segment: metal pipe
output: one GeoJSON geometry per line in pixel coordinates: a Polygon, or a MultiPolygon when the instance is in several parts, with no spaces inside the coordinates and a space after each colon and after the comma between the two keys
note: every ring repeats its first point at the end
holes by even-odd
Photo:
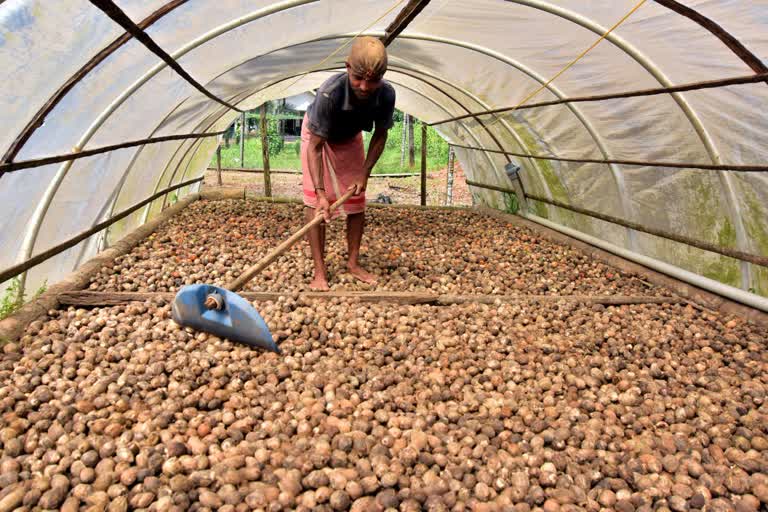
{"type": "MultiPolygon", "coordinates": [[[[43,221],[56,193],[72,165],[72,160],[63,164],[49,184],[30,220],[30,225],[25,234],[17,261],[24,261],[30,257],[43,221]]],[[[208,41],[220,35],[257,19],[304,4],[313,3],[320,0],[288,0],[260,9],[221,26],[192,41],[170,55],[174,59],[179,60],[182,56],[208,41]]],[[[159,72],[166,67],[165,62],[160,62],[139,78],[104,110],[91,125],[73,148],[73,152],[81,151],[96,132],[123,103],[136,91],[159,72]]],[[[26,276],[26,272],[21,279],[21,291],[23,294],[26,276]]]]}
{"type": "Polygon", "coordinates": [[[768,298],[756,295],[726,284],[707,278],[695,273],[665,262],[646,256],[637,253],[568,227],[560,225],[532,214],[524,213],[522,217],[569,236],[607,251],[639,264],[681,280],[692,285],[760,310],[768,313],[768,298]]]}
{"type": "Polygon", "coordinates": [[[449,145],[448,153],[449,151],[447,170],[447,177],[446,200],[446,206],[451,206],[453,201],[453,193],[454,171],[455,153],[454,155],[453,147],[449,145]]]}
{"type": "Polygon", "coordinates": [[[239,148],[240,152],[240,156],[239,158],[241,166],[245,167],[245,150],[246,128],[246,115],[244,110],[240,116],[240,146],[239,148]]]}
{"type": "Polygon", "coordinates": [[[421,172],[420,195],[420,203],[422,206],[426,206],[427,194],[427,136],[428,138],[427,127],[422,121],[421,128],[421,172]]]}
{"type": "MultiPolygon", "coordinates": [[[[401,39],[423,40],[465,48],[482,54],[500,61],[517,69],[547,88],[552,94],[561,99],[568,97],[558,87],[552,84],[547,85],[547,79],[535,71],[521,63],[505,55],[485,47],[457,40],[420,34],[400,35],[401,39]]],[[[615,164],[609,164],[620,201],[622,213],[625,218],[635,218],[634,209],[628,195],[621,168],[615,164]]],[[[611,154],[602,138],[595,128],[578,107],[572,104],[565,104],[587,131],[605,160],[612,160],[611,154]]],[[[635,231],[626,229],[629,246],[633,248],[637,245],[635,231]]]]}
{"type": "MultiPolygon", "coordinates": [[[[174,160],[184,146],[185,142],[182,142],[174,151],[164,169],[159,175],[153,190],[156,191],[160,189],[162,182],[174,160]]],[[[204,132],[214,125],[221,116],[217,117],[215,112],[208,115],[205,120],[197,124],[200,131],[204,132]],[[213,121],[208,122],[212,117],[213,121]]],[[[180,158],[170,178],[168,184],[172,183],[174,179],[179,166],[186,156],[190,148],[187,149],[180,158]]],[[[125,173],[126,174],[131,170],[137,159],[137,155],[131,162],[125,173]]],[[[243,99],[236,99],[241,95],[235,95],[232,100],[238,104],[243,99]]],[[[144,213],[142,224],[148,216],[149,208],[144,213]]],[[[182,102],[173,110],[177,110],[184,103],[182,102]]],[[[122,184],[118,196],[122,193],[122,184]]],[[[230,112],[230,109],[224,109],[225,112],[230,112]]]]}
{"type": "MultiPolygon", "coordinates": [[[[736,236],[737,248],[748,253],[749,243],[733,181],[733,177],[727,172],[719,172],[718,177],[726,200],[729,216],[736,230],[736,236]]],[[[557,16],[577,24],[601,36],[607,32],[606,28],[590,19],[563,8],[538,0],[506,0],[506,1],[534,8],[557,16]]],[[[711,136],[696,113],[682,94],[683,93],[670,93],[696,132],[712,162],[717,164],[721,163],[721,156],[711,136]]],[[[669,79],[653,61],[614,32],[607,35],[606,40],[610,42],[631,57],[655,78],[663,87],[669,87],[673,85],[669,79]]],[[[752,281],[751,268],[748,262],[741,262],[741,270],[742,288],[747,289],[752,281]]]]}

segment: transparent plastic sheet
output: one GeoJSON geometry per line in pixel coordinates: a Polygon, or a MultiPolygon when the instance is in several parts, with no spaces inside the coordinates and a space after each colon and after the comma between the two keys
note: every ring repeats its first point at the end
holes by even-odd
{"type": "Polygon", "coordinates": [[[8,0],[0,4],[0,102],[4,129],[0,133],[0,151],[5,152],[17,135],[61,85],[96,53],[122,33],[119,28],[88,2],[76,0],[58,0],[54,2],[42,0],[8,0]]]}
{"type": "Polygon", "coordinates": [[[145,18],[160,8],[167,4],[167,0],[115,0],[115,4],[121,9],[136,23],[145,18]]]}
{"type": "Polygon", "coordinates": [[[45,187],[57,170],[58,165],[50,165],[32,169],[5,174],[0,181],[0,208],[2,212],[2,229],[0,229],[0,268],[6,268],[16,264],[25,233],[29,227],[29,221],[38,205],[43,194],[45,187]]]}
{"type": "MultiPolygon", "coordinates": [[[[82,159],[75,161],[50,205],[47,213],[43,219],[32,250],[32,256],[63,242],[88,229],[98,222],[105,219],[105,202],[109,200],[109,195],[104,193],[119,176],[105,171],[112,168],[121,168],[131,158],[136,148],[120,150],[82,159]]],[[[80,251],[67,250],[51,258],[53,268],[65,270],[63,275],[75,268],[75,263],[80,257],[80,251]]],[[[28,282],[33,283],[42,276],[51,275],[36,267],[29,274],[28,282]]],[[[26,228],[31,229],[29,223],[26,228]]]]}
{"type": "MultiPolygon", "coordinates": [[[[205,140],[201,149],[192,150],[193,141],[177,142],[160,145],[147,146],[137,159],[132,168],[146,172],[140,180],[152,187],[135,186],[138,178],[131,179],[132,185],[124,187],[121,191],[115,206],[116,210],[139,201],[150,194],[148,189],[159,190],[168,187],[170,183],[175,183],[201,176],[215,151],[215,137],[205,140]],[[193,165],[188,164],[194,158],[193,165]]],[[[239,105],[244,109],[254,109],[266,101],[279,98],[276,94],[292,95],[319,86],[331,73],[313,73],[291,88],[284,89],[286,84],[281,83],[243,100],[239,105]]],[[[211,126],[208,130],[215,132],[224,130],[239,114],[219,105],[215,104],[204,120],[200,121],[200,126],[211,126]]],[[[142,223],[147,212],[143,209],[120,222],[110,232],[109,240],[113,241],[142,223]]],[[[150,205],[150,212],[154,212],[163,205],[161,198],[150,205]]]]}
{"type": "MultiPolygon", "coordinates": [[[[551,77],[636,4],[634,0],[584,2],[576,1],[433,0],[390,48],[390,62],[425,73],[425,81],[399,75],[403,87],[397,106],[429,122],[465,111],[427,83],[438,85],[473,110],[513,105],[537,88],[540,83],[503,60],[510,61],[546,80],[551,77]],[[426,73],[457,84],[452,90],[426,73]]],[[[500,116],[516,131],[516,137],[498,123],[490,128],[506,149],[516,152],[522,139],[531,152],[571,157],[710,162],[718,155],[724,163],[758,164],[766,162],[768,87],[763,83],[684,93],[677,102],[669,95],[578,104],[578,115],[566,106],[543,107],[500,116]]],[[[539,161],[511,157],[523,166],[522,177],[526,191],[697,238],[735,246],[736,223],[745,232],[744,250],[768,255],[768,180],[761,174],[723,173],[539,161]]],[[[129,41],[89,74],[62,101],[24,147],[19,159],[69,152],[93,126],[95,134],[85,147],[124,142],[152,136],[223,130],[236,115],[197,92],[167,68],[150,78],[110,113],[110,105],[160,61],[137,41],[129,41]],[[102,115],[106,121],[100,126],[93,125],[102,115]]],[[[316,87],[330,73],[316,73],[284,92],[287,80],[254,95],[261,87],[314,66],[342,41],[337,36],[358,31],[389,7],[389,2],[308,2],[245,24],[200,44],[178,59],[184,68],[219,97],[252,105],[316,87]]],[[[82,65],[123,31],[88,2],[6,0],[0,7],[0,60],[7,78],[0,86],[0,109],[7,120],[0,144],[6,147],[51,94],[82,65]]],[[[615,42],[605,41],[553,83],[562,96],[601,94],[660,86],[665,79],[674,84],[749,74],[749,68],[715,37],[698,24],[649,1],[615,32],[615,42]]],[[[113,203],[115,213],[168,185],[201,174],[216,143],[211,140],[164,143],[74,162],[51,205],[34,252],[65,232],[80,232],[104,214],[104,205],[113,203]]],[[[217,2],[186,2],[152,25],[147,32],[171,54],[222,26],[276,2],[244,0],[224,0],[217,2]]],[[[0,211],[8,221],[1,236],[5,266],[15,261],[37,204],[60,165],[5,175],[0,181],[0,211]]],[[[764,62],[768,49],[764,0],[758,2],[687,0],[684,4],[702,12],[736,36],[764,62]]],[[[733,284],[733,263],[722,257],[644,235],[635,238],[639,251],[733,284]]],[[[626,247],[626,230],[557,208],[536,204],[535,212],[626,247]]],[[[456,149],[469,178],[494,184],[505,183],[503,156],[456,149]]],[[[497,147],[478,122],[470,119],[438,127],[452,142],[497,147]]],[[[124,0],[117,2],[137,23],[166,3],[161,1],[124,0]]],[[[50,269],[65,269],[96,249],[93,239],[84,247],[55,259],[50,269]]],[[[768,272],[753,265],[751,288],[768,295],[768,272]]],[[[503,209],[498,192],[475,189],[476,201],[503,209]]],[[[117,238],[147,218],[142,210],[109,233],[117,238]]],[[[397,9],[370,29],[377,34],[395,17],[397,9]]],[[[543,91],[530,101],[554,100],[554,92],[543,91]]],[[[343,61],[344,51],[327,64],[336,67],[343,61]]],[[[149,216],[163,204],[156,201],[149,216]]],[[[33,273],[51,270],[41,265],[33,273]]]]}

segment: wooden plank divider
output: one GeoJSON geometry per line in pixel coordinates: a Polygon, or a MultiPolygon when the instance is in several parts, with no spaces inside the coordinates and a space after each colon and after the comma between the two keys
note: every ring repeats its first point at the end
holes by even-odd
{"type": "MultiPolygon", "coordinates": [[[[469,294],[465,295],[443,294],[436,294],[424,292],[358,291],[333,290],[328,292],[313,292],[309,291],[295,292],[258,292],[250,291],[238,292],[242,297],[250,301],[274,301],[284,297],[328,300],[338,298],[356,299],[365,302],[393,302],[403,304],[421,304],[444,305],[475,303],[487,304],[516,303],[556,303],[561,301],[591,304],[618,305],[647,304],[666,304],[687,303],[684,299],[676,297],[601,295],[491,295],[469,294]]],[[[59,302],[64,305],[83,306],[109,306],[150,300],[173,301],[176,292],[117,292],[84,290],[82,291],[68,291],[58,295],[59,302]]]]}

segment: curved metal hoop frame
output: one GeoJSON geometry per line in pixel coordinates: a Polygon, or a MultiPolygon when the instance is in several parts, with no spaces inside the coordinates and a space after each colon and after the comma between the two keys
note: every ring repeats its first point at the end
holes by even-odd
{"type": "MultiPolygon", "coordinates": [[[[256,19],[317,0],[290,0],[274,4],[236,19],[209,32],[186,45],[171,55],[176,59],[195,48],[216,37],[256,19]]],[[[71,165],[69,161],[60,168],[46,190],[40,204],[33,214],[23,242],[19,257],[23,259],[33,251],[37,236],[48,209],[71,165]]],[[[153,68],[119,96],[95,121],[75,146],[75,150],[82,149],[100,127],[123,102],[166,65],[162,63],[153,68]]],[[[732,222],[736,230],[737,246],[741,249],[747,249],[748,242],[732,179],[728,173],[718,173],[732,222]]],[[[570,21],[601,35],[606,30],[592,20],[546,2],[535,0],[505,0],[546,12],[570,21]]],[[[698,117],[681,93],[673,93],[674,98],[694,128],[713,162],[719,163],[720,157],[711,138],[698,117]]],[[[663,86],[673,85],[653,62],[624,40],[612,33],[606,39],[626,53],[641,65],[663,86]]],[[[467,43],[429,36],[401,34],[400,38],[422,39],[447,44],[453,44],[481,52],[493,58],[506,59],[503,55],[495,54],[492,50],[467,43]]],[[[612,168],[624,209],[631,206],[623,186],[623,179],[618,168],[612,168]]],[[[607,160],[609,155],[598,134],[589,128],[590,124],[577,115],[607,160]]],[[[751,281],[750,264],[743,262],[742,267],[742,287],[748,287],[751,281]]]]}

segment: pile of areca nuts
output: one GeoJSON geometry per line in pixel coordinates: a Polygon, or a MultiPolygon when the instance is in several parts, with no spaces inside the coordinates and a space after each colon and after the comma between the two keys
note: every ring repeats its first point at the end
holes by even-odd
{"type": "MultiPolygon", "coordinates": [[[[574,302],[419,305],[304,298],[295,290],[275,301],[253,303],[268,324],[283,353],[279,356],[179,326],[170,318],[170,303],[162,298],[116,306],[56,310],[30,325],[20,342],[4,345],[0,366],[0,511],[23,510],[417,511],[466,510],[489,511],[758,511],[768,506],[768,329],[682,303],[607,306],[574,302]]],[[[412,226],[431,225],[421,239],[425,262],[433,246],[451,266],[461,261],[477,281],[468,293],[563,294],[573,293],[670,295],[567,248],[536,238],[533,233],[463,211],[454,238],[446,238],[454,218],[438,211],[371,211],[371,229],[380,233],[410,219],[412,226]],[[489,252],[497,237],[506,237],[502,255],[489,252]],[[473,226],[492,233],[465,240],[473,226]],[[497,268],[486,276],[482,263],[497,268]],[[542,281],[548,288],[527,291],[542,281]],[[464,243],[478,250],[465,253],[464,243]]],[[[180,283],[165,277],[144,253],[182,251],[183,244],[163,240],[181,235],[181,226],[172,222],[94,281],[94,288],[166,287],[173,292],[180,283]]],[[[460,273],[447,282],[432,279],[437,272],[406,256],[420,248],[403,244],[405,274],[377,266],[382,282],[390,288],[451,292],[450,284],[466,285],[460,273]]],[[[252,206],[275,239],[299,225],[291,206],[252,206]]],[[[234,247],[229,266],[194,260],[179,266],[185,282],[188,271],[223,280],[249,244],[234,247]]],[[[212,213],[249,216],[244,202],[199,204],[183,215],[212,213]]],[[[277,274],[254,284],[257,290],[295,281],[277,274]]],[[[208,240],[210,229],[200,230],[187,218],[187,239],[208,240]]],[[[299,246],[285,261],[307,259],[299,246]]],[[[332,227],[331,236],[343,238],[343,231],[332,227]]],[[[329,247],[342,252],[343,239],[329,247]]],[[[372,234],[367,250],[378,246],[372,234]]]]}
{"type": "MultiPolygon", "coordinates": [[[[660,295],[661,291],[569,247],[542,239],[527,229],[468,210],[422,210],[370,207],[367,211],[361,264],[379,278],[375,287],[357,281],[346,272],[346,254],[345,221],[340,217],[328,225],[326,261],[331,289],[438,293],[447,294],[552,295],[660,295]]],[[[171,219],[127,255],[118,258],[112,267],[106,268],[92,280],[90,290],[170,292],[186,284],[203,283],[225,285],[272,250],[304,224],[302,205],[261,203],[241,200],[196,202],[171,219]]],[[[302,240],[248,283],[244,290],[285,292],[307,290],[313,269],[307,243],[302,240]]]]}

